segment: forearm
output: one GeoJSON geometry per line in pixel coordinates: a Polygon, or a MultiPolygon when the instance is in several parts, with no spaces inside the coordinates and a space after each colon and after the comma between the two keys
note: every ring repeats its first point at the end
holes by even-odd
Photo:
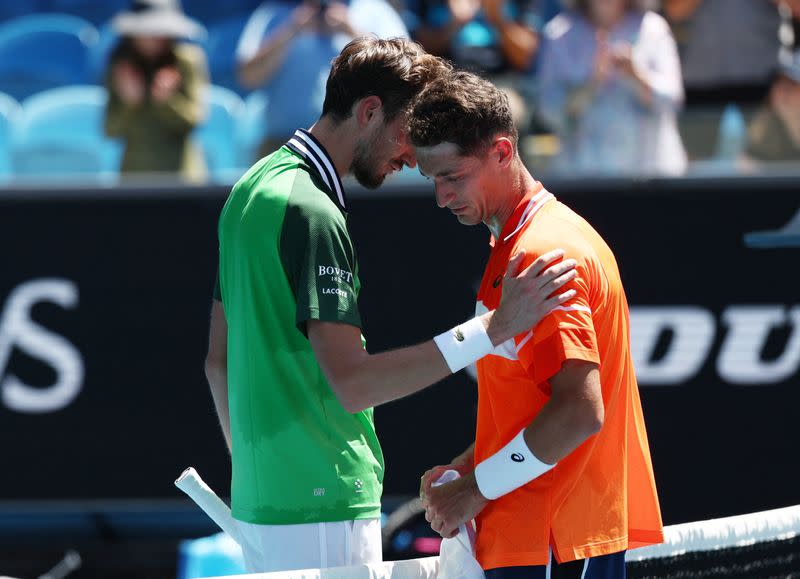
{"type": "Polygon", "coordinates": [[[506,321],[492,311],[484,314],[472,322],[467,322],[443,334],[445,344],[458,344],[446,347],[448,358],[434,340],[412,346],[371,355],[359,347],[353,352],[353,346],[342,349],[336,335],[338,323],[313,322],[309,328],[309,335],[318,360],[324,360],[321,366],[329,383],[343,406],[350,412],[355,412],[401,398],[422,390],[477,359],[464,360],[463,356],[470,357],[471,345],[481,344],[479,358],[488,353],[492,347],[512,337],[514,333],[506,321]]]}
{"type": "Polygon", "coordinates": [[[495,26],[499,31],[501,48],[505,56],[513,68],[518,71],[524,71],[529,68],[533,60],[539,45],[539,38],[535,31],[518,23],[511,20],[504,20],[499,22],[495,26]]]}
{"type": "Polygon", "coordinates": [[[559,402],[551,399],[544,407],[524,432],[524,439],[533,454],[544,463],[553,464],[567,456],[590,437],[598,432],[602,424],[603,410],[602,403],[598,406],[588,401],[580,402],[559,402]]]}
{"type": "Polygon", "coordinates": [[[458,466],[462,468],[466,471],[474,469],[474,441],[468,448],[456,457],[452,459],[451,464],[458,466]]]}
{"type": "Polygon", "coordinates": [[[327,377],[343,406],[350,412],[355,412],[401,398],[417,392],[439,381],[451,373],[436,344],[432,340],[421,344],[372,355],[365,353],[362,358],[346,372],[341,372],[327,377]]]}
{"type": "Polygon", "coordinates": [[[154,103],[154,110],[162,123],[179,133],[189,132],[202,121],[204,114],[204,108],[199,95],[188,95],[177,92],[164,101],[159,103],[154,103]]]}
{"type": "Polygon", "coordinates": [[[295,22],[289,22],[277,31],[264,43],[255,56],[239,66],[238,74],[240,83],[245,87],[251,89],[259,88],[268,82],[278,70],[284,59],[288,43],[300,32],[295,22]]]}
{"type": "Polygon", "coordinates": [[[476,466],[475,477],[482,494],[487,498],[494,499],[514,490],[547,472],[556,464],[601,429],[604,419],[604,406],[597,364],[580,360],[567,360],[549,382],[552,393],[548,401],[528,426],[515,435],[506,446],[476,466]]]}
{"type": "Polygon", "coordinates": [[[209,383],[210,389],[222,432],[229,452],[232,448],[231,442],[230,421],[228,395],[227,373],[225,369],[219,368],[211,369],[207,368],[206,375],[209,383]]]}

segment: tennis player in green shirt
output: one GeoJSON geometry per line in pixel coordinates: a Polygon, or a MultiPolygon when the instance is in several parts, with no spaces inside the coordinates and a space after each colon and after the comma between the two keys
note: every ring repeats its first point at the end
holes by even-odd
{"type": "Polygon", "coordinates": [[[232,456],[232,512],[253,545],[243,550],[249,572],[262,572],[381,562],[380,505],[385,461],[374,428],[372,407],[419,391],[488,354],[495,346],[534,326],[544,314],[573,296],[558,290],[574,276],[571,260],[545,267],[563,254],[557,250],[519,273],[520,256],[509,266],[500,308],[463,323],[422,344],[373,355],[364,350],[357,300],[360,287],[358,265],[347,227],[347,201],[340,177],[351,172],[364,187],[377,188],[389,173],[417,163],[405,132],[407,108],[426,82],[451,71],[449,66],[408,40],[361,37],[349,43],[332,63],[321,119],[309,130],[299,130],[281,149],[257,162],[234,186],[219,219],[219,278],[211,315],[210,343],[206,370],[221,426],[232,456]]]}

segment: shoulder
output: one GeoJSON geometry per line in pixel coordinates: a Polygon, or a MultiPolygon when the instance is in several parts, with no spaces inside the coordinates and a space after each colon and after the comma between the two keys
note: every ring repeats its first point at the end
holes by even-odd
{"type": "Polygon", "coordinates": [[[298,165],[287,203],[287,219],[298,220],[308,224],[309,228],[333,228],[346,230],[346,221],[344,215],[336,204],[331,200],[318,176],[304,165],[298,165]]]}
{"type": "Polygon", "coordinates": [[[531,261],[548,252],[557,249],[563,249],[568,257],[576,259],[580,262],[596,258],[596,251],[589,237],[588,224],[577,214],[568,207],[557,200],[553,200],[546,204],[520,234],[515,244],[514,253],[520,249],[524,249],[528,255],[525,261],[531,261]]]}

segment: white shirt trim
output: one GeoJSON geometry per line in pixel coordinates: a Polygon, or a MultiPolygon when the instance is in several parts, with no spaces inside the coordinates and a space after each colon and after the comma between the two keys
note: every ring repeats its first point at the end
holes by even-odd
{"type": "Polygon", "coordinates": [[[522,228],[541,208],[545,203],[554,198],[552,194],[545,189],[543,189],[531,198],[522,215],[515,229],[503,239],[503,242],[507,242],[522,229],[522,228]]]}

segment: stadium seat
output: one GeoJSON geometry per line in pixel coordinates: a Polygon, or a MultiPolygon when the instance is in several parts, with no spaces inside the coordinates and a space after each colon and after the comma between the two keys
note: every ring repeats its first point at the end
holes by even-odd
{"type": "Polygon", "coordinates": [[[97,25],[107,21],[117,13],[128,9],[131,4],[131,0],[39,0],[40,4],[43,4],[46,11],[76,15],[81,17],[97,25]]]}
{"type": "Polygon", "coordinates": [[[258,6],[261,0],[227,0],[223,3],[218,0],[183,0],[182,5],[186,13],[191,17],[199,20],[208,26],[218,21],[230,19],[235,16],[241,16],[248,17],[258,6]]]}
{"type": "Polygon", "coordinates": [[[23,103],[20,118],[12,128],[11,143],[11,156],[12,168],[16,176],[34,176],[41,177],[65,175],[116,174],[119,169],[122,148],[120,144],[104,137],[103,122],[107,96],[103,88],[96,86],[71,86],[46,91],[26,99],[23,103]]]}
{"type": "Polygon", "coordinates": [[[12,127],[19,117],[20,113],[20,106],[14,99],[7,95],[0,93],[0,179],[5,179],[10,173],[10,135],[12,127]]]}
{"type": "Polygon", "coordinates": [[[0,2],[0,21],[5,21],[29,15],[33,13],[44,11],[46,0],[27,0],[24,2],[16,2],[10,1],[0,2]]]}
{"type": "Polygon", "coordinates": [[[112,27],[110,22],[107,22],[98,28],[98,41],[92,46],[88,56],[88,81],[103,84],[107,66],[112,53],[117,45],[120,37],[112,27]]]}
{"type": "Polygon", "coordinates": [[[237,119],[242,116],[245,108],[242,99],[235,93],[223,87],[211,86],[208,94],[209,109],[206,121],[195,133],[203,148],[209,172],[212,179],[226,181],[232,174],[240,169],[241,165],[237,158],[236,137],[237,119]]]}
{"type": "Polygon", "coordinates": [[[0,84],[5,92],[20,100],[40,91],[70,84],[81,84],[87,80],[88,49],[97,41],[98,33],[92,24],[75,16],[56,14],[37,14],[8,21],[0,24],[0,84]]]}
{"type": "Polygon", "coordinates": [[[241,34],[247,21],[248,16],[246,14],[210,24],[208,28],[208,37],[204,45],[208,60],[211,79],[213,84],[227,88],[241,95],[244,89],[239,84],[236,78],[236,51],[241,34]]]}
{"type": "Polygon", "coordinates": [[[239,153],[239,161],[240,165],[247,167],[256,161],[259,148],[266,135],[266,109],[268,102],[268,97],[263,91],[257,91],[246,97],[244,110],[237,124],[237,141],[239,153]]]}

